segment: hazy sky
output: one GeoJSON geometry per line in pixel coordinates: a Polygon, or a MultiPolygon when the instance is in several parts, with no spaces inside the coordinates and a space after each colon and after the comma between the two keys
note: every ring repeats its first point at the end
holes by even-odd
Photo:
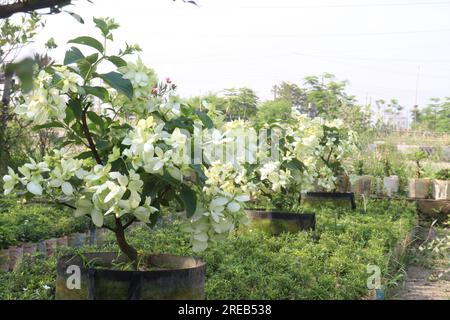
{"type": "Polygon", "coordinates": [[[114,17],[122,26],[116,34],[117,42],[139,43],[144,50],[141,54],[142,59],[157,71],[161,78],[169,76],[179,85],[179,93],[184,96],[203,94],[229,87],[247,86],[255,89],[262,99],[271,98],[271,85],[284,80],[300,83],[304,76],[329,72],[350,81],[349,92],[356,95],[359,101],[364,103],[368,100],[397,98],[408,108],[415,104],[417,76],[419,67],[418,103],[423,106],[429,98],[450,96],[450,1],[428,0],[354,0],[336,1],[308,0],[302,1],[276,0],[197,0],[201,8],[169,0],[93,0],[94,4],[79,0],[70,9],[82,16],[86,22],[84,26],[65,14],[47,17],[47,26],[40,34],[34,50],[38,50],[49,37],[54,37],[61,48],[53,54],[62,59],[66,48],[65,41],[80,35],[95,33],[91,17],[114,17]]]}

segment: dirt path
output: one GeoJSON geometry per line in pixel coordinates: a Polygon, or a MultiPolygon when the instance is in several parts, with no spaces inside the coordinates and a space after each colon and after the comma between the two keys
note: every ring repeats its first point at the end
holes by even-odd
{"type": "MultiPolygon", "coordinates": [[[[417,254],[413,262],[407,269],[407,278],[402,288],[399,292],[393,299],[408,300],[450,300],[450,272],[449,253],[438,259],[434,256],[430,255],[430,251],[427,254],[426,250],[431,250],[429,249],[415,251],[417,254]]],[[[430,235],[431,233],[429,229],[423,231],[421,235],[422,239],[429,239],[426,243],[430,243],[430,241],[438,239],[436,235],[432,235],[430,240],[430,235]]]]}
{"type": "Polygon", "coordinates": [[[407,279],[402,290],[396,299],[405,300],[446,300],[450,299],[450,278],[447,269],[447,274],[445,275],[445,269],[441,267],[429,269],[419,266],[412,265],[407,268],[407,279]],[[440,273],[442,277],[439,277],[440,273]]]}

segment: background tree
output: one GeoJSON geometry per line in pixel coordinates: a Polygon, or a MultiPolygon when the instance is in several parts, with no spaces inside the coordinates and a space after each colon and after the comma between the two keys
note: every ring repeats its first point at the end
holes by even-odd
{"type": "Polygon", "coordinates": [[[426,131],[448,133],[450,132],[450,98],[448,97],[442,101],[436,98],[431,100],[431,101],[426,107],[421,110],[414,110],[416,117],[416,121],[413,125],[413,129],[426,131]]]}
{"type": "Polygon", "coordinates": [[[184,100],[187,104],[201,111],[207,112],[208,115],[213,121],[216,126],[221,126],[225,118],[224,112],[222,111],[226,109],[226,99],[213,92],[211,92],[204,96],[195,96],[184,100]]]}
{"type": "Polygon", "coordinates": [[[255,92],[251,89],[246,87],[236,89],[236,88],[224,89],[225,105],[225,110],[223,110],[228,120],[240,118],[244,118],[244,119],[252,117],[256,115],[258,103],[259,99],[255,92]]]}
{"type": "Polygon", "coordinates": [[[273,90],[275,99],[282,99],[290,101],[291,105],[295,108],[306,113],[307,109],[307,98],[304,90],[297,85],[289,82],[283,81],[278,85],[274,85],[273,90]]]}
{"type": "Polygon", "coordinates": [[[292,102],[287,99],[275,99],[277,100],[266,101],[260,106],[256,115],[256,122],[260,124],[265,123],[271,123],[275,121],[281,121],[286,122],[291,118],[292,110],[292,102]]]}
{"type": "Polygon", "coordinates": [[[15,167],[15,164],[24,158],[26,159],[26,155],[34,155],[33,150],[37,147],[30,142],[30,130],[17,122],[13,112],[14,107],[22,102],[19,85],[19,78],[24,89],[30,89],[32,84],[31,75],[34,63],[32,59],[27,59],[17,62],[16,60],[22,48],[26,46],[33,41],[37,33],[44,25],[41,16],[34,14],[22,17],[16,24],[9,19],[0,20],[0,85],[1,83],[0,92],[1,96],[0,111],[0,174],[4,173],[8,165],[15,167]]]}

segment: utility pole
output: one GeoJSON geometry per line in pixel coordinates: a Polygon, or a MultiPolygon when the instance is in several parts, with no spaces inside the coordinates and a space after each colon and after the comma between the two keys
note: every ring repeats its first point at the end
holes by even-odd
{"type": "Polygon", "coordinates": [[[278,91],[278,87],[279,86],[275,85],[271,88],[273,89],[271,90],[274,95],[274,100],[278,99],[277,98],[278,91]]]}
{"type": "Polygon", "coordinates": [[[417,71],[416,85],[415,94],[415,105],[418,105],[418,91],[419,87],[420,71],[420,66],[419,64],[417,71]]]}
{"type": "Polygon", "coordinates": [[[419,88],[420,70],[420,65],[418,65],[417,72],[416,82],[415,97],[415,104],[413,108],[414,115],[414,119],[413,120],[414,124],[417,123],[418,102],[418,92],[419,88]]]}

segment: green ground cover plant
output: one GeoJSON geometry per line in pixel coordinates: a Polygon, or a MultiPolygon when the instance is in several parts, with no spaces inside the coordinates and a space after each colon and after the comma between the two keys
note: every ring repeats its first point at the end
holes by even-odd
{"type": "MultiPolygon", "coordinates": [[[[283,234],[277,237],[273,237],[248,227],[238,230],[235,235],[222,242],[217,243],[198,255],[207,262],[206,299],[358,299],[367,295],[368,291],[366,285],[368,265],[376,265],[380,267],[387,292],[398,283],[405,262],[393,257],[392,252],[397,243],[404,238],[416,223],[414,205],[399,201],[368,201],[365,212],[361,203],[355,211],[326,204],[316,207],[317,219],[317,228],[314,240],[311,233],[283,234]]],[[[38,258],[31,262],[26,262],[17,271],[0,275],[0,299],[53,299],[56,260],[38,258]]],[[[180,222],[167,220],[161,228],[151,229],[144,225],[130,231],[128,236],[131,243],[144,252],[169,253],[184,255],[193,255],[192,249],[189,243],[189,236],[182,232],[180,222]]],[[[111,233],[109,241],[102,250],[118,250],[111,233]]],[[[85,247],[81,251],[95,251],[99,248],[85,247]]]]}
{"type": "Polygon", "coordinates": [[[55,237],[58,237],[77,232],[87,231],[90,227],[90,223],[89,219],[78,219],[74,217],[72,212],[60,206],[35,203],[22,203],[19,199],[11,197],[0,198],[0,248],[4,248],[24,242],[37,242],[55,237]]]}

